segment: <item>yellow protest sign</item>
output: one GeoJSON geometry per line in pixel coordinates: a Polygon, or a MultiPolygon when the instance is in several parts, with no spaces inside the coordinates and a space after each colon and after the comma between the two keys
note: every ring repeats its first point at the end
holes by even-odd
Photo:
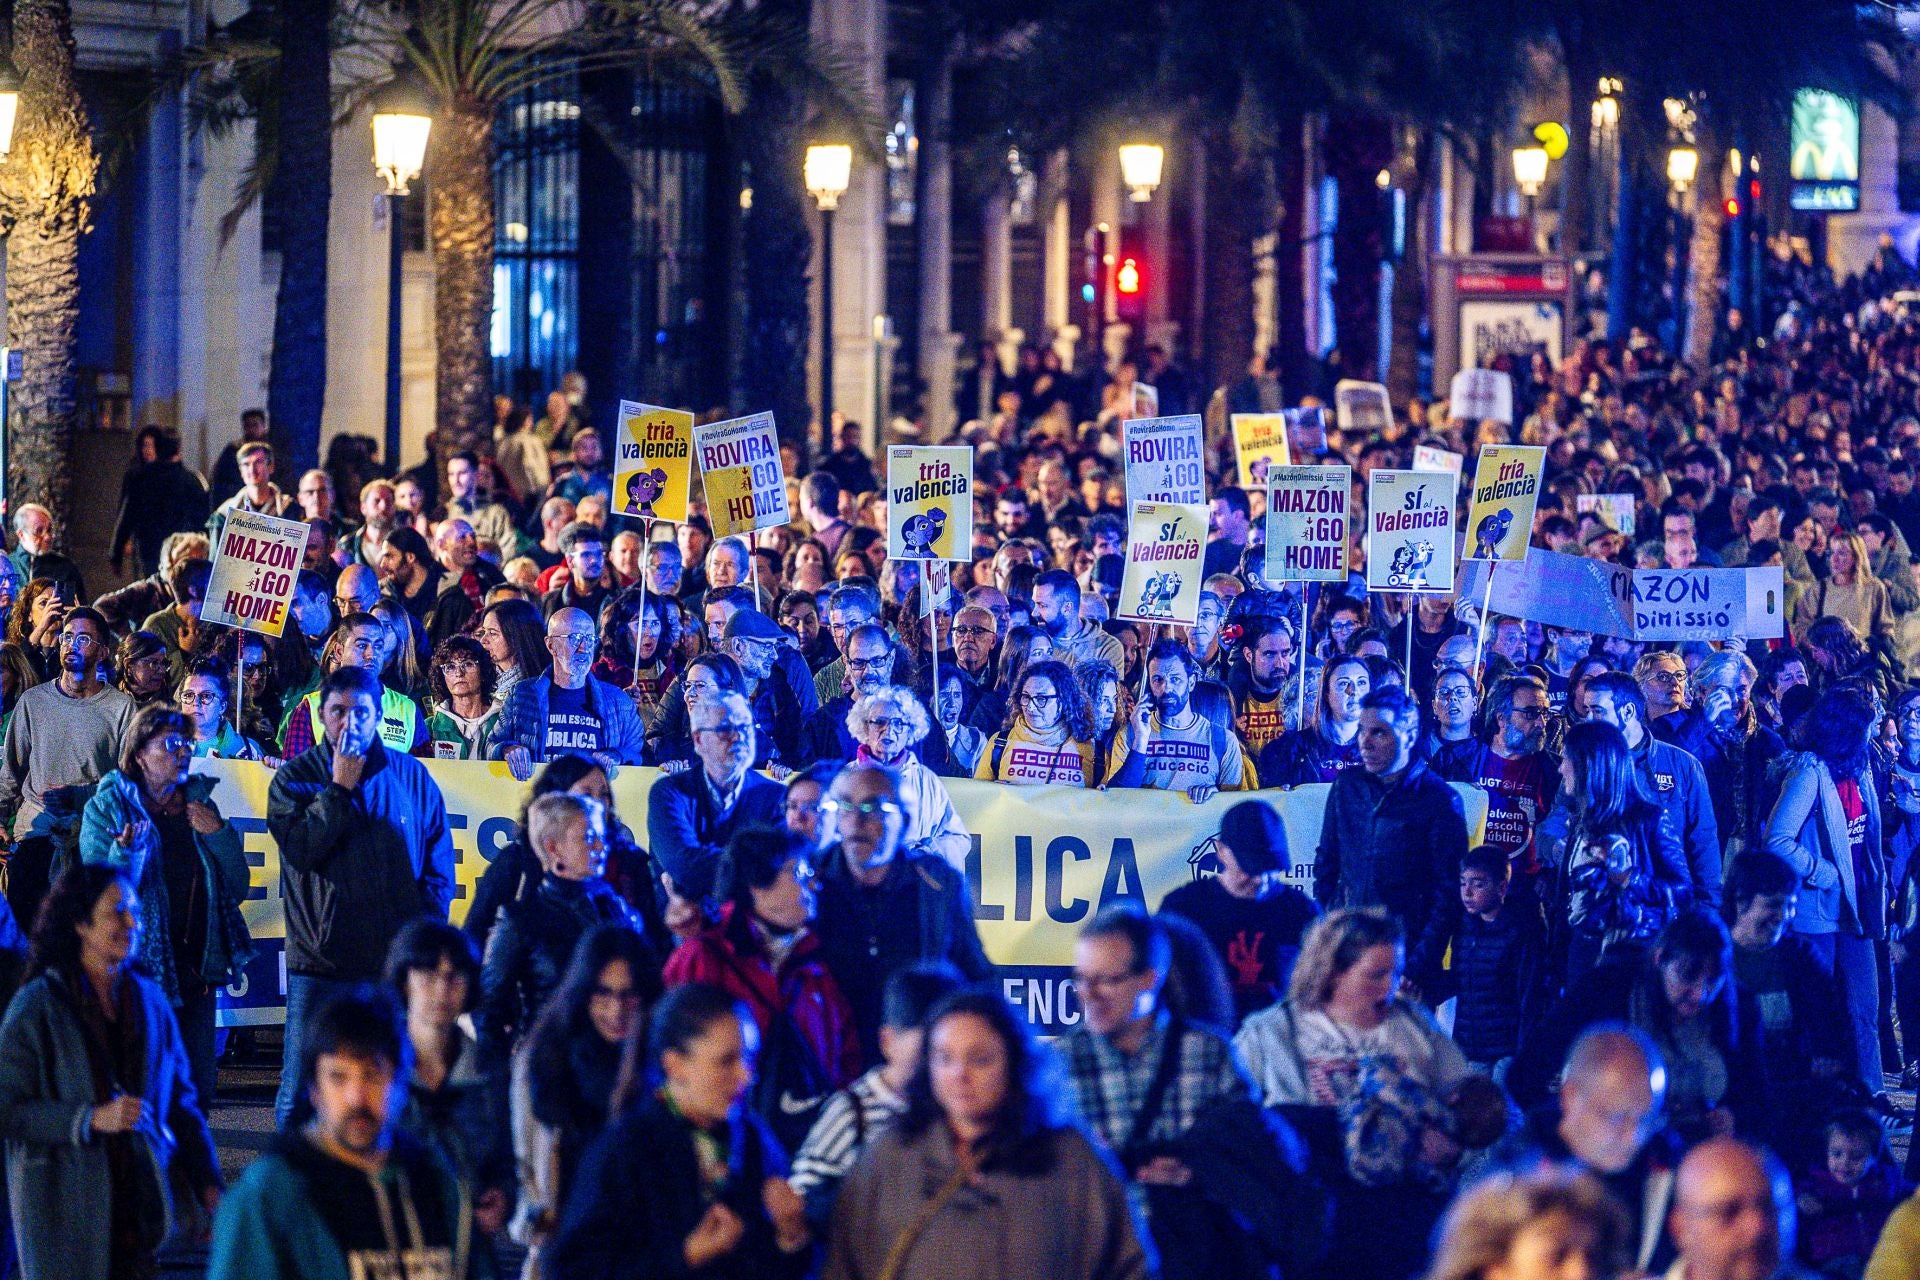
{"type": "Polygon", "coordinates": [[[282,635],[303,559],[309,530],[305,522],[234,509],[222,526],[200,617],[201,622],[233,626],[277,637],[282,635]]]}
{"type": "Polygon", "coordinates": [[[790,523],[791,517],[773,415],[765,412],[723,422],[694,426],[693,436],[706,494],[709,519],[715,539],[790,523]]]}
{"type": "Polygon", "coordinates": [[[895,445],[887,449],[887,556],[891,559],[958,561],[970,559],[973,504],[972,470],[973,450],[965,446],[917,446],[895,445]]]}
{"type": "Polygon", "coordinates": [[[1235,448],[1240,487],[1250,491],[1266,489],[1269,467],[1288,466],[1291,462],[1287,416],[1283,413],[1230,414],[1230,422],[1235,448]]]}
{"type": "Polygon", "coordinates": [[[660,520],[678,524],[687,520],[691,487],[693,415],[689,412],[622,400],[619,410],[613,490],[616,513],[643,521],[660,520]]]}
{"type": "Polygon", "coordinates": [[[1121,620],[1192,625],[1196,622],[1203,575],[1204,546],[1208,529],[1207,508],[1191,504],[1136,502],[1131,505],[1128,546],[1122,585],[1114,616],[1121,620]]]}
{"type": "Polygon", "coordinates": [[[1546,450],[1535,446],[1487,445],[1481,449],[1473,483],[1467,525],[1468,545],[1464,560],[1522,561],[1526,559],[1546,450]]]}
{"type": "MultiPolygon", "coordinates": [[[[989,957],[999,966],[1008,995],[1042,1031],[1060,1029],[1048,1008],[1068,1010],[1070,969],[1077,929],[1099,909],[1128,898],[1156,910],[1166,893],[1189,880],[1217,873],[1216,840],[1222,813],[1249,793],[1224,794],[1197,806],[1183,794],[1145,790],[1090,791],[1071,787],[1024,787],[949,778],[946,784],[962,821],[978,840],[966,864],[974,919],[989,957]]],[[[284,918],[279,851],[264,822],[272,769],[250,761],[194,760],[193,771],[215,779],[214,803],[241,836],[251,880],[242,911],[256,942],[256,956],[237,980],[219,993],[221,1026],[277,1024],[284,1020],[284,918]]],[[[504,763],[422,761],[444,799],[454,853],[456,889],[449,917],[461,924],[484,869],[510,845],[531,784],[515,783],[504,763]]],[[[1284,791],[1250,793],[1280,813],[1294,858],[1280,869],[1289,884],[1311,893],[1313,849],[1319,840],[1328,786],[1317,784],[1284,791]]],[[[615,814],[632,830],[644,832],[651,788],[664,774],[653,768],[623,767],[612,780],[615,814]]],[[[1487,811],[1485,792],[1458,784],[1472,841],[1478,843],[1487,811]]]]}

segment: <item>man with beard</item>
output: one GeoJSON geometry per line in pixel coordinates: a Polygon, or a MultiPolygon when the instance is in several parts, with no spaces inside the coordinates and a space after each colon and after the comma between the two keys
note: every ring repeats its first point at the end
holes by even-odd
{"type": "Polygon", "coordinates": [[[1760,848],[1760,831],[1779,789],[1771,766],[1787,749],[1779,734],[1759,723],[1750,699],[1758,672],[1744,653],[1722,651],[1709,655],[1692,674],[1692,706],[1677,715],[1654,720],[1654,736],[1695,757],[1704,772],[1716,826],[1728,861],[1745,849],[1760,848]]]}
{"type": "Polygon", "coordinates": [[[673,894],[696,901],[712,892],[717,865],[735,831],[751,825],[782,825],[786,793],[780,785],[751,771],[757,748],[750,709],[738,694],[724,693],[701,701],[692,711],[692,737],[697,766],[661,778],[648,792],[648,830],[650,851],[670,879],[673,894]]]}
{"type": "Polygon", "coordinates": [[[878,588],[864,583],[847,583],[834,590],[826,606],[828,632],[840,655],[813,674],[817,700],[823,704],[832,702],[845,692],[848,673],[845,656],[851,634],[857,628],[875,621],[881,612],[878,588]]]}
{"type": "Polygon", "coordinates": [[[820,858],[819,905],[815,926],[825,960],[852,1008],[867,1059],[877,1059],[883,988],[889,974],[920,961],[947,961],[970,981],[987,981],[994,971],[977,936],[966,879],[937,854],[911,852],[900,844],[906,821],[896,775],[876,765],[852,764],[835,776],[822,806],[822,837],[832,842],[820,858]]]}
{"type": "Polygon", "coordinates": [[[1468,783],[1483,789],[1490,798],[1483,843],[1505,853],[1518,876],[1530,884],[1541,872],[1534,833],[1551,808],[1559,790],[1559,759],[1545,748],[1549,714],[1547,689],[1538,679],[1517,675],[1497,682],[1489,699],[1494,726],[1490,742],[1451,762],[1441,775],[1448,781],[1468,783]]]}
{"type": "Polygon", "coordinates": [[[1081,618],[1081,592],[1079,584],[1070,572],[1056,569],[1041,574],[1036,580],[1033,592],[1033,619],[1048,635],[1052,643],[1053,657],[1076,669],[1090,661],[1105,661],[1119,669],[1124,661],[1124,651],[1119,639],[1081,618]]]}
{"type": "Polygon", "coordinates": [[[377,567],[380,580],[389,596],[401,605],[424,629],[433,613],[443,573],[424,537],[413,528],[404,526],[395,530],[387,539],[377,567]]]}
{"type": "Polygon", "coordinates": [[[1246,790],[1245,754],[1234,732],[1193,707],[1192,697],[1199,673],[1192,653],[1179,640],[1165,639],[1155,642],[1147,655],[1148,691],[1124,733],[1116,735],[1109,786],[1186,791],[1194,803],[1202,803],[1219,790],[1246,790]]]}
{"type": "Polygon", "coordinates": [[[1292,682],[1294,646],[1291,627],[1285,620],[1254,617],[1247,620],[1227,678],[1227,687],[1233,699],[1236,728],[1246,752],[1256,760],[1267,745],[1286,731],[1291,710],[1289,691],[1298,687],[1292,682]]]}
{"type": "MultiPolygon", "coordinates": [[[[846,640],[845,659],[848,690],[820,707],[819,714],[808,717],[800,746],[801,759],[809,764],[825,761],[851,762],[856,756],[859,746],[846,724],[849,711],[858,699],[884,691],[896,683],[896,675],[908,660],[886,629],[875,622],[856,627],[846,640]]],[[[927,737],[911,748],[924,765],[938,772],[949,761],[945,733],[936,719],[927,737]]]]}
{"type": "Polygon", "coordinates": [[[1314,896],[1324,909],[1383,905],[1401,924],[1407,937],[1407,980],[1416,984],[1428,981],[1437,970],[1457,909],[1453,890],[1469,844],[1462,802],[1450,786],[1411,755],[1419,730],[1419,710],[1405,690],[1382,687],[1362,700],[1359,740],[1362,768],[1341,773],[1329,793],[1314,868],[1314,896]]]}
{"type": "Polygon", "coordinates": [[[779,776],[797,767],[801,753],[800,736],[805,722],[819,710],[810,681],[787,682],[776,678],[776,665],[784,647],[784,634],[776,622],[756,610],[743,608],[735,610],[724,625],[723,649],[737,661],[747,682],[746,697],[753,712],[757,732],[770,738],[774,747],[767,761],[779,776]]]}
{"type": "Polygon", "coordinates": [[[427,625],[429,640],[436,649],[444,639],[466,632],[485,604],[486,594],[504,581],[499,571],[479,557],[475,530],[464,518],[448,518],[435,529],[433,554],[444,572],[427,625]]]}
{"type": "Polygon", "coordinates": [[[568,752],[592,755],[612,774],[618,765],[641,763],[645,733],[626,691],[590,675],[599,640],[593,619],[579,609],[563,608],[548,619],[545,644],[552,661],[550,672],[524,679],[514,687],[501,713],[491,749],[492,758],[505,760],[517,781],[530,780],[534,765],[568,752]]]}
{"type": "Polygon", "coordinates": [[[329,1280],[336,1276],[454,1277],[467,1275],[470,1204],[446,1162],[399,1128],[407,1097],[410,1054],[392,998],[367,985],[338,996],[319,1011],[310,1027],[301,1072],[313,1116],[302,1128],[281,1133],[227,1194],[216,1217],[207,1273],[212,1280],[329,1280]]]}

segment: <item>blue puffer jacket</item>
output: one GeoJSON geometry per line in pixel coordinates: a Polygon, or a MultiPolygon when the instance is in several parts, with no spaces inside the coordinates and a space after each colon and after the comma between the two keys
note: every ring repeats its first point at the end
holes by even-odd
{"type": "MultiPolygon", "coordinates": [[[[109,865],[125,872],[138,889],[141,916],[140,957],[143,967],[158,980],[173,1004],[181,1002],[181,980],[174,970],[174,946],[170,934],[170,909],[166,879],[158,860],[161,839],[145,807],[139,786],[117,769],[102,778],[84,808],[79,835],[79,851],[83,863],[109,865]],[[131,822],[137,831],[132,846],[121,845],[118,838],[131,822]]],[[[207,940],[195,978],[214,987],[226,985],[253,956],[253,943],[239,909],[251,883],[239,833],[225,822],[212,834],[193,832],[208,909],[207,940]]],[[[212,805],[213,778],[189,775],[181,790],[188,802],[212,805]]]]}
{"type": "MultiPolygon", "coordinates": [[[[549,674],[519,682],[507,698],[492,736],[489,753],[492,759],[503,760],[510,745],[522,745],[528,749],[535,763],[544,763],[547,724],[553,680],[549,674]]],[[[584,686],[595,715],[600,720],[603,749],[622,764],[641,764],[646,734],[631,699],[620,689],[589,675],[584,686]]]]}

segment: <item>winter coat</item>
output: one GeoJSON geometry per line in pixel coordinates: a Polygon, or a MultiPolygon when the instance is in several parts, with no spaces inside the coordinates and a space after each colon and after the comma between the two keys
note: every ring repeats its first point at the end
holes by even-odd
{"type": "Polygon", "coordinates": [[[776,972],[752,924],[740,916],[732,902],[721,906],[718,923],[680,944],[665,965],[662,976],[669,988],[697,981],[718,986],[749,1005],[764,1037],[782,1013],[790,1020],[834,1089],[849,1085],[862,1071],[859,1037],[851,1009],[825,963],[817,930],[809,930],[793,947],[776,972]]]}
{"type": "Polygon", "coordinates": [[[333,749],[325,740],[276,770],[269,788],[267,827],[280,848],[286,913],[286,962],[289,973],[346,980],[378,980],[393,938],[407,922],[422,915],[445,920],[454,889],[454,859],[441,792],[420,762],[374,741],[358,786],[351,793],[331,783],[333,749]]]}
{"type": "Polygon", "coordinates": [[[1833,776],[1824,762],[1810,753],[1800,752],[1783,757],[1779,765],[1780,793],[1765,827],[1766,850],[1786,859],[1803,881],[1793,926],[1795,932],[1813,934],[1838,932],[1845,924],[1868,937],[1878,936],[1878,896],[1885,893],[1886,874],[1882,850],[1879,799],[1870,770],[1863,770],[1860,789],[1866,812],[1866,861],[1872,884],[1858,885],[1846,820],[1833,776]]]}
{"type": "Polygon", "coordinates": [[[718,809],[702,765],[658,779],[648,793],[648,827],[650,852],[681,895],[695,900],[711,893],[717,864],[733,832],[750,825],[783,826],[785,788],[763,775],[749,771],[744,776],[731,808],[724,814],[718,809]]]}
{"type": "MultiPolygon", "coordinates": [[[[526,746],[536,764],[546,762],[545,744],[553,680],[550,674],[519,681],[505,702],[490,740],[489,754],[491,759],[504,760],[509,746],[526,746]]],[[[643,757],[644,733],[632,701],[624,691],[588,675],[585,686],[589,703],[599,720],[603,749],[621,764],[641,764],[643,757]]]]}
{"type": "MultiPolygon", "coordinates": [[[[92,1112],[100,1102],[77,1001],[93,994],[76,992],[63,974],[49,971],[28,982],[16,996],[0,1026],[0,1136],[5,1138],[8,1191],[24,1280],[108,1280],[111,1249],[110,1158],[102,1136],[92,1132],[92,1112]]],[[[142,1154],[141,1171],[150,1181],[140,1199],[157,1214],[141,1224],[143,1236],[156,1248],[175,1228],[169,1170],[194,1190],[221,1185],[213,1144],[195,1097],[186,1049],[165,993],[157,983],[129,971],[146,1043],[141,1077],[119,1082],[149,1104],[131,1138],[142,1154]]]]}
{"type": "Polygon", "coordinates": [[[1414,761],[1391,786],[1364,769],[1347,770],[1331,785],[1314,865],[1314,897],[1326,909],[1382,904],[1404,925],[1407,939],[1407,971],[1417,983],[1436,970],[1453,917],[1460,860],[1466,853],[1468,836],[1460,796],[1425,765],[1414,761]]]}
{"type": "MultiPolygon", "coordinates": [[[[907,816],[900,838],[902,847],[939,856],[956,869],[962,869],[972,849],[972,837],[954,807],[946,785],[934,771],[909,750],[895,765],[885,766],[895,779],[907,816]]],[[[859,758],[868,759],[863,748],[859,758]]]]}
{"type": "MultiPolygon", "coordinates": [[[[1052,1280],[1144,1280],[1155,1273],[1123,1185],[1108,1161],[1077,1130],[1060,1128],[1032,1138],[1042,1155],[1031,1171],[993,1164],[962,1186],[928,1218],[906,1252],[897,1280],[1017,1280],[1044,1275],[1052,1280]]],[[[946,1125],[937,1121],[918,1134],[908,1135],[896,1129],[879,1138],[845,1181],[835,1213],[824,1275],[827,1280],[881,1280],[890,1250],[912,1229],[956,1171],[955,1153],[946,1125]]]]}
{"type": "Polygon", "coordinates": [[[1699,761],[1688,752],[1648,735],[1631,752],[1644,792],[1663,812],[1683,848],[1694,900],[1705,907],[1718,907],[1720,897],[1723,853],[1708,782],[1699,761]]]}
{"type": "MultiPolygon", "coordinates": [[[[84,863],[108,865],[125,872],[138,889],[141,924],[140,960],[176,1004],[181,1000],[182,976],[175,973],[166,878],[157,859],[162,845],[137,785],[117,770],[103,778],[85,807],[80,832],[79,852],[84,863]],[[131,847],[121,845],[117,838],[130,822],[146,825],[131,847]]],[[[250,888],[250,875],[239,833],[225,821],[213,834],[192,833],[199,859],[202,885],[208,904],[206,946],[197,972],[186,977],[209,986],[223,987],[242,970],[254,952],[253,942],[239,909],[250,888]]],[[[210,804],[215,779],[193,774],[180,788],[189,803],[210,804]]]]}
{"type": "MultiPolygon", "coordinates": [[[[692,1126],[657,1097],[650,1097],[615,1120],[589,1150],[568,1193],[558,1232],[542,1254],[542,1280],[651,1280],[688,1274],[682,1249],[711,1202],[703,1189],[692,1126]]],[[[808,1249],[781,1254],[761,1196],[767,1179],[785,1177],[788,1161],[764,1123],[747,1109],[737,1107],[727,1123],[727,1176],[714,1199],[732,1209],[747,1229],[737,1248],[698,1272],[704,1280],[774,1280],[805,1275],[812,1257],[808,1249]]]]}
{"type": "Polygon", "coordinates": [[[1461,910],[1451,938],[1451,964],[1440,984],[1426,993],[1436,1004],[1451,996],[1457,1000],[1453,1036],[1468,1060],[1489,1064],[1516,1053],[1521,1030],[1536,1019],[1544,991],[1547,956],[1545,930],[1538,905],[1528,894],[1510,895],[1496,920],[1489,922],[1461,910]]]}
{"type": "Polygon", "coordinates": [[[1800,1181],[1800,1196],[1819,1202],[1819,1213],[1800,1213],[1802,1257],[1813,1267],[1823,1269],[1832,1263],[1853,1259],[1858,1265],[1867,1259],[1893,1211],[1912,1190],[1890,1159],[1874,1158],[1860,1183],[1852,1187],[1844,1186],[1823,1167],[1814,1169],[1800,1181]]]}
{"type": "Polygon", "coordinates": [[[478,1042],[458,1031],[458,1052],[447,1076],[436,1091],[424,1089],[416,1073],[409,1076],[407,1098],[400,1120],[400,1129],[439,1153],[449,1168],[453,1169],[473,1194],[490,1189],[510,1190],[513,1185],[513,1163],[506,1115],[499,1105],[505,1096],[499,1075],[482,1069],[478,1042]]]}
{"type": "Polygon", "coordinates": [[[1359,768],[1357,735],[1352,743],[1342,746],[1328,740],[1316,725],[1281,734],[1265,746],[1257,756],[1257,773],[1260,786],[1267,788],[1289,788],[1331,780],[1341,772],[1359,768]]]}
{"type": "Polygon", "coordinates": [[[1743,848],[1759,848],[1767,815],[1771,809],[1777,781],[1771,777],[1772,763],[1787,751],[1778,733],[1756,722],[1750,734],[1724,731],[1710,723],[1701,709],[1695,708],[1680,715],[1666,731],[1664,739],[1698,759],[1705,775],[1718,833],[1726,844],[1739,840],[1743,848]],[[1745,797],[1744,821],[1739,820],[1737,794],[1744,788],[1745,797]]]}
{"type": "Polygon", "coordinates": [[[645,924],[603,879],[568,881],[546,874],[532,895],[504,907],[487,943],[475,1023],[483,1058],[490,1066],[504,1063],[511,1049],[526,1036],[539,1012],[563,979],[578,940],[594,925],[619,924],[644,934],[645,924]]]}

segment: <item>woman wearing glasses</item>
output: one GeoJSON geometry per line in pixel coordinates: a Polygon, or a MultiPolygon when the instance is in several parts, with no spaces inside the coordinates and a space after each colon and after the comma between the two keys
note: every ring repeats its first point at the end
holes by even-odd
{"type": "Polygon", "coordinates": [[[1071,670],[1064,662],[1045,660],[1025,668],[1014,685],[1004,724],[983,750],[973,774],[977,779],[1027,785],[1097,786],[1106,774],[1105,754],[1096,749],[1090,711],[1071,670]]]}
{"type": "Polygon", "coordinates": [[[427,727],[432,754],[435,759],[467,760],[486,759],[493,731],[500,716],[500,707],[493,697],[496,680],[494,666],[483,645],[471,636],[454,635],[441,642],[432,659],[429,672],[431,696],[427,727]]]}
{"type": "Polygon", "coordinates": [[[192,757],[249,760],[261,760],[262,753],[258,743],[240,733],[232,724],[229,715],[232,704],[232,681],[227,669],[216,660],[200,659],[192,662],[176,693],[179,708],[191,726],[190,745],[192,757]]]}
{"type": "Polygon", "coordinates": [[[858,763],[879,765],[895,775],[907,816],[900,843],[909,850],[934,854],[961,870],[971,850],[971,835],[955,810],[943,780],[921,761],[914,748],[931,733],[931,719],[915,694],[896,684],[856,699],[847,714],[846,725],[858,745],[855,756],[858,763]]]}
{"type": "Polygon", "coordinates": [[[189,775],[193,729],[186,718],[169,707],[155,706],[137,713],[123,740],[117,769],[101,779],[83,813],[79,849],[82,861],[121,870],[139,893],[139,966],[157,979],[177,1013],[197,1096],[211,1101],[215,1087],[215,992],[239,975],[254,949],[238,908],[249,887],[249,871],[238,834],[212,803],[213,778],[189,775]]]}

